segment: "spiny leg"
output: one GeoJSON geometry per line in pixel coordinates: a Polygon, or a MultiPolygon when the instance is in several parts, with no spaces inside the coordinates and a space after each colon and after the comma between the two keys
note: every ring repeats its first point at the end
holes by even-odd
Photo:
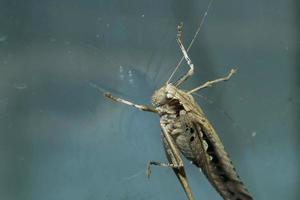
{"type": "MultiPolygon", "coordinates": [[[[194,200],[193,195],[188,182],[183,164],[183,160],[181,159],[179,151],[170,135],[163,126],[162,128],[162,139],[167,158],[169,162],[169,164],[164,163],[156,162],[149,163],[148,168],[150,167],[150,164],[166,167],[168,167],[172,168],[177,177],[181,184],[188,198],[188,200],[194,200]]],[[[151,170],[147,170],[147,175],[150,175],[151,170]]]]}
{"type": "Polygon", "coordinates": [[[129,105],[134,107],[142,111],[152,112],[157,113],[157,110],[156,109],[149,106],[137,104],[131,102],[123,99],[112,96],[110,93],[104,93],[105,96],[110,99],[117,102],[129,105]]]}
{"type": "Polygon", "coordinates": [[[178,25],[177,32],[177,42],[181,50],[186,61],[190,68],[188,72],[182,77],[179,79],[175,85],[177,87],[179,86],[186,80],[194,74],[194,66],[191,60],[188,55],[186,50],[181,40],[183,25],[183,23],[181,23],[178,25]]]}
{"type": "Polygon", "coordinates": [[[197,91],[205,88],[210,87],[217,83],[229,80],[233,74],[235,74],[237,71],[237,69],[231,69],[230,73],[227,76],[223,77],[217,79],[212,81],[208,81],[202,85],[200,85],[200,86],[193,89],[187,92],[189,94],[190,94],[197,91]]]}
{"type": "Polygon", "coordinates": [[[167,137],[171,136],[167,133],[162,135],[162,139],[167,158],[168,159],[170,163],[177,163],[177,162],[182,164],[182,167],[177,169],[178,168],[173,168],[173,170],[184,190],[189,200],[193,200],[193,195],[188,182],[186,175],[185,170],[183,166],[183,162],[180,156],[179,152],[172,139],[173,138],[169,138],[167,141],[166,134],[168,135],[167,137]],[[171,146],[174,146],[175,148],[173,152],[171,146]],[[172,143],[170,146],[168,141],[169,141],[172,143]]]}
{"type": "Polygon", "coordinates": [[[174,143],[173,139],[171,137],[167,131],[164,127],[160,127],[162,128],[162,138],[169,162],[170,163],[165,163],[154,161],[149,161],[146,173],[148,177],[149,178],[151,174],[151,165],[154,165],[164,167],[168,167],[174,169],[172,170],[178,169],[176,170],[183,169],[184,171],[183,165],[183,161],[180,155],[179,151],[174,143]]]}

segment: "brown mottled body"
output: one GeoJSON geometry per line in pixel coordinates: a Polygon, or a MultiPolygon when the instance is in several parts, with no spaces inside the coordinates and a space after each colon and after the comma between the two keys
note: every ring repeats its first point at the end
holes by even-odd
{"type": "Polygon", "coordinates": [[[156,107],[159,112],[161,125],[172,137],[181,153],[194,164],[198,167],[200,167],[210,182],[225,200],[248,200],[252,199],[249,193],[241,181],[218,136],[210,123],[205,116],[202,110],[194,100],[192,96],[170,84],[157,91],[154,95],[154,103],[156,100],[156,96],[168,96],[171,98],[166,98],[166,103],[156,107]]]}
{"type": "MultiPolygon", "coordinates": [[[[194,67],[181,40],[182,24],[178,27],[177,42],[183,54],[183,59],[185,59],[190,68],[188,72],[173,84],[169,82],[182,61],[180,61],[167,82],[158,90],[152,95],[152,103],[154,107],[150,106],[136,104],[123,99],[114,97],[109,93],[105,93],[105,96],[115,101],[132,106],[143,111],[151,112],[159,114],[160,118],[161,131],[161,135],[167,158],[170,163],[163,163],[155,161],[150,161],[147,170],[148,177],[151,172],[150,166],[154,165],[172,168],[181,184],[189,200],[194,200],[193,195],[188,183],[181,155],[183,155],[194,164],[201,169],[208,179],[224,200],[251,200],[253,199],[241,181],[227,153],[226,152],[222,143],[213,127],[207,119],[203,111],[194,100],[191,94],[195,92],[213,85],[220,82],[229,80],[236,70],[232,69],[228,75],[206,83],[189,91],[180,90],[179,86],[190,77],[194,74],[194,67]]],[[[190,48],[200,29],[200,25],[188,49],[190,48]]]]}

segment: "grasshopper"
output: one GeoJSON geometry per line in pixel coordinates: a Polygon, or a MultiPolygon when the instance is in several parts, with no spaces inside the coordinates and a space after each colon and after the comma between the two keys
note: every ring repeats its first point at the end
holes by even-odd
{"type": "Polygon", "coordinates": [[[151,166],[154,165],[171,168],[175,173],[185,192],[189,200],[193,200],[194,198],[187,179],[181,154],[189,160],[195,165],[200,168],[210,182],[224,200],[249,200],[253,199],[237,174],[235,169],[220,139],[212,125],[208,120],[200,107],[193,98],[192,94],[198,91],[212,86],[220,82],[229,80],[232,75],[236,73],[236,69],[231,69],[228,75],[205,83],[189,91],[185,91],[179,88],[181,84],[194,74],[194,66],[187,52],[198,33],[204,18],[203,19],[188,49],[185,48],[181,40],[182,34],[182,24],[178,25],[177,36],[177,42],[182,52],[183,56],[167,82],[161,88],[154,92],[152,99],[152,106],[137,104],[124,99],[115,97],[109,93],[105,93],[106,97],[114,101],[132,106],[140,110],[158,114],[160,118],[161,136],[167,158],[170,163],[165,163],[154,161],[148,162],[147,172],[148,178],[151,173],[151,166]],[[169,82],[183,59],[187,62],[189,69],[187,73],[174,83],[169,82]]]}

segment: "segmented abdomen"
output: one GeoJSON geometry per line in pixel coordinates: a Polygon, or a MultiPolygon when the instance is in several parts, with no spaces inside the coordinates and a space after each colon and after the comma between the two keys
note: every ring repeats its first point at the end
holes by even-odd
{"type": "Polygon", "coordinates": [[[178,148],[185,157],[193,162],[196,166],[200,167],[210,182],[225,200],[251,200],[252,198],[237,174],[233,165],[220,140],[208,122],[208,127],[203,125],[200,121],[193,116],[193,113],[188,113],[183,110],[173,114],[168,114],[161,116],[161,125],[164,125],[173,138],[178,148]]]}

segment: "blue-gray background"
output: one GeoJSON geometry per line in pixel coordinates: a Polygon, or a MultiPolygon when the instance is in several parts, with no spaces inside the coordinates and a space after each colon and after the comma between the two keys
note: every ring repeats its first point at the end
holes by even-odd
{"type": "MultiPolygon", "coordinates": [[[[55,0],[49,1],[29,0],[25,1],[11,0],[0,0],[0,200],[125,200],[130,199],[181,200],[187,198],[171,170],[154,167],[151,179],[147,180],[144,174],[148,160],[166,161],[160,140],[158,117],[152,114],[140,112],[129,107],[111,102],[104,98],[95,87],[99,87],[139,103],[149,104],[151,95],[169,76],[181,55],[175,40],[176,26],[180,21],[184,22],[184,40],[186,45],[191,39],[209,2],[205,0],[182,1],[178,0],[155,1],[127,0],[55,0]]],[[[202,30],[189,54],[196,66],[195,76],[182,87],[188,89],[225,74],[234,66],[239,66],[238,74],[229,81],[201,92],[202,98],[196,98],[217,130],[240,175],[255,199],[282,199],[295,200],[300,198],[299,115],[299,51],[300,3],[296,0],[258,0],[250,1],[242,0],[214,1],[209,12],[202,30]]],[[[195,199],[221,199],[198,169],[186,162],[186,167],[195,199]]],[[[184,64],[178,74],[188,70],[184,64]]]]}

